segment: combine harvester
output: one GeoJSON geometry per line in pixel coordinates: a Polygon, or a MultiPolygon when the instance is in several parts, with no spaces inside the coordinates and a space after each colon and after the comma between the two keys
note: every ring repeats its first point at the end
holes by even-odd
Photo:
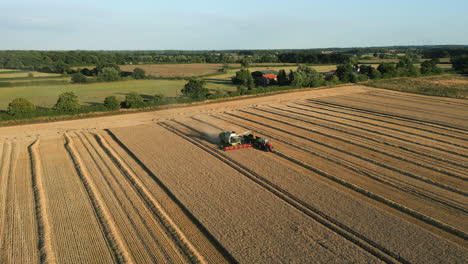
{"type": "Polygon", "coordinates": [[[269,152],[273,151],[272,150],[272,146],[269,142],[269,140],[254,136],[250,131],[239,134],[233,131],[224,131],[219,134],[219,138],[221,142],[221,148],[226,151],[252,147],[269,152]]]}

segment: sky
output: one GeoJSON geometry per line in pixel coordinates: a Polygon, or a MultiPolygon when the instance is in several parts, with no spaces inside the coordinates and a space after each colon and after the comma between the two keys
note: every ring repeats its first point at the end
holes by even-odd
{"type": "Polygon", "coordinates": [[[0,50],[165,50],[169,49],[186,50],[265,49],[294,49],[340,47],[357,47],[407,45],[432,45],[453,44],[468,45],[468,1],[456,0],[435,1],[431,0],[395,0],[391,1],[375,0],[337,0],[333,1],[293,0],[207,0],[191,1],[171,0],[167,1],[149,0],[122,1],[118,0],[0,0],[0,50]]]}

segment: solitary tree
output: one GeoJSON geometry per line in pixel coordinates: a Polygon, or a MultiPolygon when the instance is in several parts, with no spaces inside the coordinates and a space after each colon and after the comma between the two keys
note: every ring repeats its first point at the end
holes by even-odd
{"type": "Polygon", "coordinates": [[[120,79],[119,73],[115,68],[111,67],[106,67],[101,70],[103,71],[98,74],[98,79],[102,81],[116,81],[120,79]]]}
{"type": "Polygon", "coordinates": [[[419,70],[414,66],[412,57],[408,56],[403,56],[405,57],[400,58],[399,62],[397,63],[396,68],[398,71],[399,76],[402,76],[415,77],[419,75],[419,70]]]}
{"type": "Polygon", "coordinates": [[[78,72],[78,73],[73,74],[71,80],[74,83],[84,83],[88,82],[88,80],[82,73],[78,72]]]}
{"type": "Polygon", "coordinates": [[[241,67],[248,68],[250,65],[250,60],[247,58],[243,58],[241,61],[241,67]]]}
{"type": "Polygon", "coordinates": [[[422,74],[438,74],[442,73],[442,69],[437,66],[437,63],[439,63],[438,59],[430,59],[432,60],[423,61],[425,62],[421,63],[421,67],[420,70],[422,74]]]}
{"type": "Polygon", "coordinates": [[[209,90],[205,87],[206,83],[205,81],[200,79],[192,78],[186,83],[184,87],[181,91],[184,95],[190,97],[194,99],[202,99],[206,98],[209,92],[209,90]]]}
{"type": "Polygon", "coordinates": [[[61,112],[72,112],[76,111],[80,109],[80,105],[78,99],[78,98],[74,92],[66,92],[61,94],[60,94],[58,99],[56,103],[53,108],[53,109],[58,111],[61,112]]]}
{"type": "Polygon", "coordinates": [[[255,82],[253,77],[248,69],[241,69],[240,71],[236,72],[236,75],[231,79],[233,84],[239,85],[243,86],[248,87],[249,90],[253,89],[255,86],[255,82]]]}
{"type": "Polygon", "coordinates": [[[9,114],[14,115],[19,115],[29,113],[35,111],[36,108],[35,105],[30,102],[26,99],[22,98],[16,98],[11,101],[8,106],[7,111],[9,114]]]}
{"type": "Polygon", "coordinates": [[[281,70],[280,70],[277,77],[278,81],[278,84],[281,86],[288,85],[290,84],[288,78],[288,77],[285,70],[283,69],[281,70]]]}
{"type": "Polygon", "coordinates": [[[453,68],[458,72],[462,74],[468,74],[468,55],[462,55],[464,56],[459,56],[451,58],[451,61],[453,65],[453,68]]]}
{"type": "Polygon", "coordinates": [[[288,76],[288,81],[290,85],[294,79],[294,71],[292,70],[290,70],[288,76]]]}
{"type": "Polygon", "coordinates": [[[297,71],[293,73],[293,81],[291,82],[291,86],[299,88],[305,86],[305,82],[303,77],[301,73],[297,71]]]}
{"type": "Polygon", "coordinates": [[[377,70],[379,70],[384,78],[390,78],[398,76],[398,72],[395,66],[395,64],[391,63],[382,63],[378,66],[377,70]]]}
{"type": "Polygon", "coordinates": [[[159,93],[155,95],[153,99],[154,102],[160,102],[164,97],[164,95],[160,93],[159,93]]]}
{"type": "Polygon", "coordinates": [[[353,66],[350,64],[343,64],[337,66],[336,74],[342,83],[343,82],[348,83],[353,81],[355,77],[354,78],[353,66]]]}
{"type": "Polygon", "coordinates": [[[130,92],[126,97],[124,102],[125,106],[129,108],[133,108],[141,106],[143,104],[144,100],[137,92],[130,92]]]}
{"type": "Polygon", "coordinates": [[[145,76],[145,71],[141,68],[135,68],[132,75],[134,79],[143,79],[147,76],[145,76]]]}
{"type": "Polygon", "coordinates": [[[324,81],[320,73],[319,74],[316,70],[306,66],[302,65],[300,66],[299,66],[296,72],[294,72],[293,76],[293,80],[291,83],[292,86],[297,87],[316,87],[322,85],[324,81]]]}
{"type": "Polygon", "coordinates": [[[107,96],[104,101],[104,105],[107,109],[112,110],[116,110],[120,108],[120,101],[114,96],[107,96]]]}
{"type": "Polygon", "coordinates": [[[383,76],[381,76],[381,72],[374,68],[375,67],[370,67],[370,69],[368,73],[368,77],[371,79],[379,79],[383,76]]]}

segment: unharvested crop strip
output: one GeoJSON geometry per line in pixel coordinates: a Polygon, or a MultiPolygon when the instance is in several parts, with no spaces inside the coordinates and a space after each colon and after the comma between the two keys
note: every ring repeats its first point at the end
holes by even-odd
{"type": "MultiPolygon", "coordinates": [[[[386,107],[390,106],[395,109],[399,109],[404,110],[411,112],[415,112],[426,113],[424,114],[431,113],[426,110],[416,108],[406,107],[405,106],[388,103],[384,103],[376,101],[372,101],[372,104],[378,106],[382,106],[386,107]]],[[[345,100],[352,101],[362,103],[368,103],[370,102],[360,98],[351,97],[347,96],[349,97],[344,97],[345,100]]],[[[438,115],[446,117],[453,117],[452,115],[446,114],[438,113],[438,115]]],[[[468,119],[464,118],[458,118],[464,120],[468,120],[468,119]]],[[[451,125],[447,125],[445,126],[449,126],[451,125]]]]}
{"type": "Polygon", "coordinates": [[[115,261],[118,263],[136,263],[129,252],[128,247],[122,237],[105,203],[93,181],[91,181],[89,173],[84,166],[81,158],[75,148],[73,142],[69,136],[65,135],[66,142],[65,146],[75,166],[75,168],[81,180],[90,200],[98,220],[104,232],[104,234],[110,246],[114,256],[115,261]]]}
{"type": "MultiPolygon", "coordinates": [[[[239,116],[235,115],[236,114],[229,113],[230,118],[234,117],[238,119],[244,120],[261,125],[265,127],[285,133],[310,142],[332,149],[337,151],[369,162],[380,166],[378,162],[371,159],[368,159],[359,155],[355,153],[340,149],[340,148],[318,141],[308,137],[303,136],[299,134],[289,131],[273,126],[268,125],[254,120],[239,116]]],[[[389,170],[394,171],[391,166],[390,168],[389,166],[389,170]]],[[[386,168],[385,165],[384,168],[386,168]]]]}
{"type": "MultiPolygon", "coordinates": [[[[386,177],[382,175],[378,176],[379,175],[375,176],[371,173],[356,168],[355,166],[347,164],[348,162],[344,160],[339,159],[335,159],[312,150],[298,145],[294,143],[280,138],[264,131],[255,130],[250,127],[240,124],[236,121],[236,125],[253,131],[264,135],[275,140],[286,144],[292,146],[305,152],[316,156],[334,163],[338,165],[351,170],[357,173],[368,177],[374,180],[398,189],[403,191],[440,204],[447,207],[466,213],[468,213],[468,210],[465,208],[451,203],[433,196],[423,193],[413,188],[406,186],[399,185],[394,183],[390,180],[384,179],[386,177]]],[[[222,129],[206,121],[193,117],[191,118],[197,121],[209,125],[218,129],[222,129]]],[[[212,117],[229,123],[231,121],[215,115],[209,115],[212,117]]]]}
{"type": "MultiPolygon", "coordinates": [[[[373,142],[382,143],[382,142],[370,137],[364,136],[362,134],[358,134],[325,125],[312,122],[302,119],[290,116],[290,115],[283,114],[259,108],[252,108],[260,111],[280,116],[299,121],[321,127],[355,136],[366,139],[373,142]]],[[[372,130],[339,122],[333,121],[335,123],[339,124],[344,125],[376,134],[393,138],[406,142],[409,142],[414,144],[423,146],[428,148],[432,148],[437,150],[466,158],[468,158],[468,155],[461,153],[433,146],[428,145],[421,143],[402,138],[372,130]]],[[[330,122],[332,122],[323,118],[316,117],[309,115],[288,110],[283,110],[283,111],[314,118],[316,119],[323,120],[330,122]]],[[[468,149],[468,148],[463,146],[457,145],[457,147],[468,149]]],[[[238,111],[244,112],[251,113],[243,110],[238,111]]],[[[446,174],[449,172],[441,172],[446,174]]],[[[457,177],[453,175],[449,175],[449,176],[457,177]]],[[[433,168],[432,168],[432,170],[438,170],[433,168]]],[[[422,165],[417,164],[418,166],[422,165]]]]}
{"type": "MultiPolygon", "coordinates": [[[[351,109],[341,108],[337,106],[328,105],[324,104],[320,104],[316,102],[309,102],[313,105],[296,102],[294,104],[306,107],[316,109],[320,109],[324,111],[337,113],[346,115],[354,117],[360,117],[366,119],[373,120],[379,122],[396,125],[409,128],[423,131],[436,134],[453,138],[461,140],[468,141],[468,137],[460,137],[446,134],[436,131],[406,124],[394,122],[387,120],[382,120],[375,117],[381,117],[391,119],[395,119],[397,118],[385,117],[384,115],[380,115],[373,113],[365,113],[365,110],[360,111],[351,109]],[[356,113],[363,113],[368,115],[372,115],[372,117],[358,114],[356,113]],[[338,111],[341,109],[343,111],[338,111]],[[330,108],[323,108],[328,107],[330,108]]],[[[449,130],[448,131],[456,133],[460,133],[460,132],[449,130]]],[[[435,126],[427,125],[430,127],[434,127],[435,126]]],[[[443,127],[439,129],[444,129],[443,127]]],[[[420,124],[423,125],[425,124],[420,124]]]]}
{"type": "MultiPolygon", "coordinates": [[[[460,194],[468,197],[468,193],[453,187],[443,184],[421,176],[416,175],[412,173],[401,170],[388,165],[345,150],[343,150],[325,143],[320,142],[316,140],[311,139],[307,139],[307,140],[344,153],[361,159],[372,163],[385,168],[418,180],[420,180],[438,187],[460,194]]],[[[310,132],[322,135],[328,137],[336,139],[350,144],[358,146],[387,155],[391,155],[380,151],[374,150],[370,148],[345,139],[341,139],[334,136],[330,135],[311,129],[306,128],[283,121],[270,118],[262,116],[257,114],[244,111],[240,110],[240,111],[256,116],[267,119],[284,124],[310,132]]],[[[244,117],[236,115],[237,114],[230,113],[230,115],[241,119],[260,124],[260,122],[244,117]]],[[[279,129],[265,124],[261,123],[262,125],[276,129],[279,129]]],[[[287,132],[293,135],[298,135],[291,132],[287,132]]]]}
{"type": "Polygon", "coordinates": [[[326,105],[330,105],[347,109],[351,109],[360,112],[366,113],[370,113],[392,119],[401,120],[405,121],[424,125],[433,127],[450,131],[458,130],[459,131],[454,131],[459,133],[468,134],[468,130],[458,127],[453,126],[446,124],[442,124],[434,122],[427,120],[423,120],[410,117],[401,116],[393,114],[376,111],[367,109],[363,109],[355,107],[343,105],[335,103],[326,102],[318,100],[308,99],[308,101],[319,104],[326,105]]]}
{"type": "MultiPolygon", "coordinates": [[[[424,156],[433,159],[447,163],[464,169],[468,168],[468,165],[462,164],[458,162],[452,161],[451,159],[447,158],[442,158],[436,155],[431,154],[427,152],[424,152],[416,151],[407,147],[401,146],[394,146],[396,147],[412,153],[424,156]]],[[[333,116],[339,118],[341,118],[354,121],[356,122],[367,123],[374,125],[374,124],[368,122],[355,120],[353,119],[330,114],[302,108],[289,105],[286,106],[292,108],[293,108],[308,112],[315,112],[320,114],[333,116]]],[[[304,107],[315,108],[317,108],[311,106],[297,103],[296,104],[304,107]]],[[[375,120],[379,122],[385,122],[378,119],[375,119],[367,117],[362,117],[371,120],[375,120]]],[[[343,112],[336,111],[330,110],[332,112],[342,113],[343,112]]],[[[467,139],[462,138],[458,138],[456,139],[461,139],[467,141],[468,141],[467,139]]],[[[381,127],[386,128],[386,127],[378,125],[374,126],[381,127]]],[[[431,132],[430,130],[422,130],[425,131],[431,132]]],[[[391,123],[397,125],[399,125],[396,123],[391,123]]],[[[440,135],[446,135],[441,133],[440,133],[440,135]]],[[[449,136],[450,137],[454,138],[455,137],[449,136]]],[[[321,108],[319,109],[323,109],[325,108],[321,108]]],[[[414,127],[409,127],[412,128],[414,127]]]]}
{"type": "MultiPolygon", "coordinates": [[[[255,172],[232,159],[216,149],[216,150],[197,139],[188,136],[176,128],[164,122],[157,124],[177,135],[203,150],[245,176],[254,182],[291,206],[347,240],[381,260],[387,263],[410,263],[397,254],[393,253],[376,243],[341,223],[301,200],[285,190],[266,179],[255,172]]],[[[202,133],[186,125],[175,120],[171,121],[192,130],[202,135],[202,133]]]]}
{"type": "MultiPolygon", "coordinates": [[[[354,133],[344,130],[325,125],[323,125],[298,118],[283,114],[258,108],[254,108],[254,109],[268,113],[307,123],[316,126],[322,127],[342,133],[351,135],[371,141],[380,144],[384,144],[394,148],[401,149],[400,147],[387,142],[382,142],[374,138],[354,133]]],[[[309,115],[305,114],[278,108],[281,111],[289,112],[294,114],[301,115],[339,124],[359,129],[380,135],[390,137],[404,142],[408,142],[426,147],[435,149],[456,155],[466,157],[468,158],[468,156],[461,154],[457,152],[447,150],[436,147],[426,145],[421,143],[390,135],[386,134],[376,131],[343,123],[334,121],[330,121],[323,118],[316,117],[309,115]]],[[[411,163],[418,166],[444,174],[448,176],[456,178],[467,181],[468,178],[447,171],[436,167],[430,166],[411,160],[407,159],[385,152],[381,151],[377,149],[364,146],[356,143],[356,145],[360,146],[397,159],[411,163]]],[[[415,151],[410,151],[416,154],[421,155],[422,153],[415,151]]],[[[468,168],[468,166],[460,165],[460,166],[468,168]]],[[[461,147],[467,149],[466,147],[461,147]]],[[[278,109],[273,107],[271,108],[278,109]]],[[[404,148],[405,150],[408,148],[404,148]]]]}
{"type": "Polygon", "coordinates": [[[133,171],[110,146],[107,141],[99,134],[95,134],[96,141],[99,143],[101,147],[114,163],[123,173],[132,184],[141,197],[145,202],[147,206],[159,220],[163,225],[167,234],[171,237],[173,241],[190,261],[201,263],[207,263],[203,256],[202,256],[165,211],[158,201],[157,201],[139,178],[135,175],[133,171]]]}
{"type": "Polygon", "coordinates": [[[382,95],[388,97],[399,97],[404,99],[399,99],[397,100],[402,100],[410,102],[417,103],[421,101],[433,102],[451,105],[461,106],[468,107],[468,104],[462,102],[448,101],[437,99],[422,97],[423,96],[420,97],[408,94],[403,94],[391,93],[382,91],[378,91],[376,90],[369,93],[367,94],[372,95],[376,94],[378,95],[382,95]],[[418,101],[411,100],[414,99],[418,101]]]}
{"type": "MultiPolygon", "coordinates": [[[[410,135],[412,135],[428,139],[446,144],[453,145],[461,148],[468,149],[468,147],[451,142],[420,134],[389,127],[371,123],[371,122],[362,121],[331,114],[312,110],[307,110],[294,106],[286,105],[287,107],[296,109],[304,111],[317,113],[321,115],[325,115],[354,122],[365,124],[372,126],[395,131],[410,135]]],[[[290,112],[295,114],[302,115],[322,120],[329,121],[329,120],[312,115],[301,113],[296,111],[288,110],[281,108],[271,106],[269,107],[277,110],[290,112]]],[[[401,140],[406,141],[420,145],[425,145],[418,142],[409,141],[409,140],[398,137],[384,133],[378,132],[380,134],[401,140]]],[[[375,133],[378,133],[371,129],[367,129],[345,123],[334,121],[335,123],[342,124],[352,127],[375,133]]]]}
{"type": "Polygon", "coordinates": [[[56,258],[52,243],[52,227],[50,221],[50,216],[48,213],[48,203],[43,180],[41,160],[38,148],[40,141],[38,137],[28,148],[30,159],[32,178],[32,185],[35,207],[38,235],[38,249],[40,253],[40,259],[41,263],[56,263],[56,258]]]}
{"type": "MultiPolygon", "coordinates": [[[[341,179],[321,170],[307,164],[283,153],[275,150],[274,149],[273,153],[292,162],[318,174],[348,188],[364,195],[372,199],[385,204],[391,207],[416,218],[434,226],[438,228],[462,238],[466,240],[468,238],[468,234],[458,229],[440,221],[432,218],[416,211],[391,200],[385,198],[371,192],[358,186],[341,179]]],[[[303,148],[296,146],[297,147],[318,156],[324,156],[319,154],[303,148]]],[[[215,118],[229,122],[229,120],[225,120],[221,118],[217,117],[215,118]]],[[[293,144],[286,141],[283,141],[288,144],[293,144]]],[[[247,128],[246,125],[242,127],[247,128]]],[[[213,114],[212,117],[216,117],[213,114]]],[[[262,132],[262,134],[268,135],[266,134],[262,132]]],[[[337,164],[342,165],[338,162],[337,164]]],[[[323,157],[327,159],[329,158],[323,157]]]]}
{"type": "Polygon", "coordinates": [[[457,236],[465,240],[468,240],[468,234],[463,231],[431,217],[425,215],[407,207],[366,190],[348,182],[315,168],[303,162],[284,154],[280,152],[275,151],[277,155],[278,155],[288,160],[327,178],[367,196],[375,200],[383,203],[398,210],[414,217],[432,225],[440,229],[457,236]]]}
{"type": "MultiPolygon", "coordinates": [[[[399,210],[432,225],[441,229],[447,232],[457,236],[465,240],[468,240],[468,234],[449,225],[422,214],[414,210],[407,208],[403,206],[399,206],[395,203],[396,204],[394,208],[399,210]]],[[[290,132],[261,123],[255,121],[249,120],[249,121],[286,133],[288,133],[297,137],[314,142],[315,143],[325,146],[328,146],[325,144],[290,132]]],[[[387,199],[382,197],[381,203],[387,199]]],[[[338,149],[331,146],[335,150],[342,151],[338,149]]],[[[347,153],[347,154],[355,156],[353,153],[347,153]]],[[[392,200],[390,204],[395,204],[392,200]]],[[[346,181],[341,180],[344,184],[346,181]]],[[[312,168],[311,166],[307,165],[308,167],[312,168]]],[[[304,162],[300,164],[305,164],[304,162]]],[[[241,117],[237,117],[241,119],[241,117]]],[[[349,185],[352,186],[352,184],[349,185]]]]}
{"type": "Polygon", "coordinates": [[[238,262],[222,245],[202,224],[177,198],[163,183],[138,157],[120,141],[114,133],[108,129],[104,129],[112,139],[144,170],[169,197],[184,213],[197,227],[222,255],[227,262],[232,263],[236,263],[238,262]]]}

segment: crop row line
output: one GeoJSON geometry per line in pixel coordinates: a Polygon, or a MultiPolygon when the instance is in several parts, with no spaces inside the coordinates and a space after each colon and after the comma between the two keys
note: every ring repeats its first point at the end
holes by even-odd
{"type": "Polygon", "coordinates": [[[349,106],[333,103],[316,100],[308,99],[310,102],[318,104],[327,105],[331,105],[337,107],[348,109],[352,109],[359,112],[367,113],[371,113],[375,115],[381,116],[392,119],[401,120],[417,124],[420,124],[450,131],[464,134],[468,134],[468,130],[458,127],[453,126],[446,124],[442,124],[435,122],[427,120],[423,120],[415,118],[396,115],[395,114],[385,113],[377,111],[349,106]],[[453,131],[457,129],[459,131],[453,131]]]}
{"type": "MultiPolygon", "coordinates": [[[[442,158],[436,155],[433,155],[426,151],[427,152],[422,152],[414,150],[404,146],[393,146],[395,147],[416,154],[440,161],[451,164],[452,165],[463,168],[468,168],[468,166],[451,160],[447,158],[442,158]]],[[[293,106],[289,106],[287,107],[296,108],[304,111],[311,112],[315,112],[315,111],[293,106]]],[[[313,107],[308,105],[300,104],[297,103],[297,105],[313,108],[315,107],[313,107]]],[[[334,112],[340,113],[342,112],[335,111],[331,111],[334,112]]],[[[321,111],[316,113],[321,113],[322,115],[321,111]]],[[[375,119],[369,118],[367,118],[373,120],[375,119]]],[[[322,113],[326,115],[328,114],[324,113],[322,113]]],[[[349,119],[352,120],[354,119],[349,119]]],[[[361,121],[356,121],[359,122],[361,121]]],[[[385,121],[380,121],[383,122],[385,121]]],[[[467,139],[462,139],[465,140],[467,139]]]]}
{"type": "MultiPolygon", "coordinates": [[[[388,250],[348,227],[301,200],[258,174],[217,150],[216,150],[197,139],[188,136],[178,129],[164,122],[158,124],[196,146],[221,161],[225,164],[237,171],[288,204],[342,237],[381,260],[387,263],[410,263],[396,254],[388,250]]],[[[184,126],[184,124],[172,119],[172,121],[178,124],[184,126]]],[[[186,127],[202,135],[202,133],[187,126],[186,127]]]]}
{"type": "MultiPolygon", "coordinates": [[[[288,115],[262,109],[258,108],[253,108],[261,111],[280,116],[299,121],[316,126],[321,127],[349,135],[355,136],[360,139],[362,138],[379,144],[383,144],[387,146],[382,146],[382,148],[386,148],[388,146],[398,149],[402,148],[388,142],[383,142],[371,137],[365,136],[361,134],[357,134],[349,131],[315,123],[305,120],[288,115]]],[[[387,156],[411,163],[418,166],[445,174],[452,177],[457,178],[464,180],[468,180],[468,178],[447,171],[439,168],[430,166],[408,159],[395,155],[373,148],[369,147],[359,144],[360,146],[387,156]]],[[[418,145],[422,145],[426,147],[432,148],[456,155],[465,157],[466,155],[455,152],[442,149],[435,147],[430,146],[420,143],[411,141],[406,139],[393,136],[369,129],[361,128],[352,125],[347,125],[351,127],[352,127],[380,135],[385,136],[391,137],[401,141],[406,142],[413,143],[418,145]]],[[[294,114],[301,115],[315,118],[312,116],[292,111],[279,109],[281,111],[289,112],[294,114]]],[[[348,124],[346,124],[340,122],[330,121],[320,118],[316,119],[321,119],[326,121],[344,125],[348,124]]],[[[419,151],[411,151],[412,153],[420,155],[419,151]]],[[[459,167],[467,167],[467,166],[460,164],[459,167]]],[[[341,140],[344,140],[340,137],[335,137],[341,140]]],[[[405,151],[408,148],[404,148],[405,151]]]]}
{"type": "Polygon", "coordinates": [[[462,102],[448,101],[443,101],[439,99],[435,99],[423,97],[415,96],[407,93],[403,94],[391,93],[390,92],[374,90],[368,94],[373,95],[373,94],[382,95],[388,97],[400,97],[405,99],[400,99],[398,100],[402,100],[416,103],[421,101],[434,102],[453,105],[462,106],[468,106],[468,104],[462,102]],[[417,101],[412,100],[417,98],[417,101]]]}
{"type": "MultiPolygon", "coordinates": [[[[463,195],[467,196],[468,194],[465,192],[456,188],[440,183],[424,177],[420,176],[414,174],[391,166],[383,163],[360,155],[349,151],[343,150],[325,143],[309,138],[304,137],[300,136],[300,137],[323,146],[333,149],[352,156],[363,160],[379,166],[393,171],[406,176],[425,182],[444,189],[463,195]]],[[[353,142],[348,140],[342,139],[314,130],[306,128],[283,121],[265,117],[260,115],[247,112],[244,112],[250,114],[275,121],[284,124],[310,132],[322,135],[327,137],[332,138],[354,145],[362,147],[371,150],[374,150],[370,148],[353,142]]],[[[230,115],[238,118],[250,121],[250,122],[259,123],[259,122],[248,118],[236,115],[237,114],[230,113],[230,115]]],[[[275,127],[267,125],[262,123],[262,125],[275,129],[275,127]]],[[[287,132],[293,135],[297,136],[298,135],[293,133],[287,132]]]]}
{"type": "MultiPolygon", "coordinates": [[[[439,198],[424,193],[408,186],[403,186],[401,181],[393,179],[389,179],[384,175],[377,173],[371,171],[364,167],[358,169],[356,165],[351,162],[337,158],[332,158],[328,155],[325,155],[307,148],[301,146],[290,141],[285,140],[279,137],[261,130],[252,129],[251,126],[242,125],[237,122],[236,121],[236,125],[264,135],[275,140],[286,144],[292,146],[305,152],[316,156],[334,163],[338,165],[370,178],[381,183],[382,183],[419,197],[425,199],[435,202],[447,207],[466,213],[468,212],[465,208],[451,203],[439,198]],[[398,182],[398,184],[393,182],[398,182]]],[[[217,116],[211,115],[213,117],[226,122],[231,122],[230,120],[217,116]]],[[[206,124],[215,127],[210,123],[193,117],[191,118],[195,120],[206,124]]]]}
{"type": "MultiPolygon", "coordinates": [[[[369,122],[357,120],[354,119],[322,112],[311,110],[307,110],[298,107],[287,105],[288,108],[293,108],[304,111],[317,113],[321,115],[325,115],[330,116],[337,118],[368,125],[375,127],[391,130],[399,132],[406,134],[424,138],[439,142],[446,144],[452,145],[466,149],[468,149],[468,147],[455,143],[420,134],[407,131],[399,129],[376,124],[369,122]]],[[[320,120],[331,121],[314,115],[310,115],[280,108],[272,106],[270,108],[281,110],[303,115],[310,117],[316,118],[320,120]]],[[[335,122],[341,124],[371,132],[375,132],[374,130],[365,128],[336,121],[335,122]]],[[[398,137],[384,133],[380,133],[389,137],[405,140],[400,137],[398,137]]],[[[414,142],[409,140],[407,141],[420,145],[418,144],[425,145],[418,142],[414,142]]]]}
{"type": "MultiPolygon", "coordinates": [[[[387,107],[391,106],[394,109],[399,109],[411,112],[417,112],[425,114],[429,114],[431,113],[426,110],[415,108],[407,107],[400,105],[389,103],[388,102],[384,103],[376,101],[372,101],[371,104],[378,106],[387,107]]],[[[349,97],[344,97],[343,99],[356,102],[369,104],[370,102],[369,100],[365,100],[361,98],[350,97],[348,96],[349,97]]],[[[438,115],[450,118],[450,117],[454,117],[448,114],[443,113],[438,113],[438,115]]],[[[447,125],[443,124],[446,126],[450,126],[451,125],[447,125]]],[[[464,120],[466,118],[460,118],[464,120]]],[[[441,125],[440,123],[437,124],[441,125]]]]}
{"type": "MultiPolygon", "coordinates": [[[[257,110],[275,115],[284,117],[302,122],[316,126],[321,127],[361,138],[381,144],[389,145],[396,148],[400,148],[399,147],[389,143],[380,141],[374,138],[355,133],[329,126],[313,122],[298,118],[292,116],[271,111],[259,108],[252,108],[257,110]]],[[[369,129],[362,128],[355,126],[339,122],[333,121],[335,123],[340,124],[359,129],[379,135],[383,136],[387,136],[407,143],[411,143],[422,146],[435,149],[441,151],[466,158],[468,158],[468,155],[463,154],[458,152],[448,150],[432,146],[402,138],[390,135],[380,132],[369,129]]],[[[331,122],[333,122],[322,118],[314,117],[310,115],[299,113],[293,111],[287,110],[281,110],[284,112],[289,112],[295,114],[314,118],[331,122]]],[[[440,172],[448,175],[454,177],[460,177],[456,175],[442,170],[440,172]]],[[[384,155],[390,155],[395,158],[406,161],[407,160],[387,153],[384,155]]],[[[436,168],[427,168],[433,170],[439,170],[436,168]]],[[[418,163],[414,164],[420,166],[425,166],[418,163]]],[[[247,112],[242,110],[238,110],[242,112],[247,112]]],[[[381,152],[382,155],[386,152],[381,152]]],[[[377,150],[373,149],[375,151],[379,151],[377,150]]],[[[462,148],[468,149],[464,147],[462,148]]]]}
{"type": "MultiPolygon", "coordinates": [[[[381,119],[377,118],[379,116],[384,118],[393,119],[383,115],[379,115],[375,113],[366,113],[365,110],[359,111],[351,109],[347,109],[343,107],[341,108],[337,106],[323,104],[316,102],[308,102],[312,104],[309,104],[295,102],[296,105],[298,105],[310,108],[323,110],[324,111],[337,113],[347,115],[353,117],[360,117],[366,119],[384,123],[389,124],[405,127],[409,128],[423,131],[449,137],[461,140],[468,141],[468,137],[460,137],[452,135],[445,134],[440,132],[415,126],[413,126],[399,122],[399,123],[381,119]],[[362,113],[367,114],[373,117],[357,114],[362,113]],[[338,111],[341,109],[343,111],[338,111]],[[323,108],[328,107],[330,108],[323,108]]],[[[460,133],[455,131],[447,130],[453,132],[460,133]]],[[[429,127],[433,127],[430,124],[429,127]]],[[[403,119],[399,121],[404,121],[403,119]]]]}

